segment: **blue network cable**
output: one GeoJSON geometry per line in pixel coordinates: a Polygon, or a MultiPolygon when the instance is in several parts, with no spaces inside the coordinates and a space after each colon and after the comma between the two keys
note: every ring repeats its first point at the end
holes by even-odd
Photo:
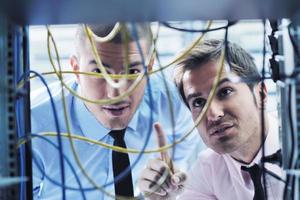
{"type": "MultiPolygon", "coordinates": [[[[96,190],[94,189],[85,189],[83,188],[80,180],[71,162],[65,154],[62,154],[63,159],[66,161],[71,170],[75,176],[75,178],[79,186],[79,188],[74,188],[63,185],[50,177],[46,174],[44,174],[45,178],[47,179],[54,184],[67,190],[80,190],[81,192],[81,194],[84,200],[86,200],[85,194],[84,191],[91,190],[96,190]]],[[[31,134],[31,136],[39,138],[46,141],[58,150],[59,150],[59,146],[57,145],[49,139],[44,136],[43,136],[36,134],[31,134]]],[[[38,169],[42,172],[43,172],[43,170],[42,168],[35,157],[33,151],[32,153],[33,161],[34,161],[38,169]]],[[[26,138],[27,137],[23,138],[26,139],[26,138]]]]}
{"type": "MultiPolygon", "coordinates": [[[[40,78],[40,79],[46,88],[49,95],[52,108],[54,117],[56,130],[57,134],[58,144],[58,148],[60,156],[60,160],[61,176],[62,185],[65,185],[65,177],[64,164],[63,159],[61,155],[63,154],[63,150],[60,131],[59,125],[56,108],[54,102],[51,92],[44,78],[38,73],[34,71],[30,70],[22,75],[18,81],[19,82],[24,79],[24,80],[28,81],[27,79],[30,75],[30,73],[33,73],[40,78]]],[[[66,188],[62,187],[63,200],[65,200],[65,189],[66,188]]],[[[22,153],[21,156],[21,160],[22,162],[24,156],[22,153]]]]}
{"type": "MultiPolygon", "coordinates": [[[[23,130],[24,131],[23,127],[21,127],[20,122],[24,121],[22,115],[20,114],[21,108],[20,110],[21,104],[19,100],[17,100],[16,105],[16,116],[17,132],[18,138],[21,138],[24,134],[23,130]]],[[[25,177],[25,165],[24,167],[25,161],[25,153],[24,146],[22,146],[19,148],[20,156],[20,173],[21,177],[25,177]]],[[[20,184],[20,200],[22,200],[24,199],[26,195],[25,196],[26,186],[26,182],[22,181],[20,184]]]]}

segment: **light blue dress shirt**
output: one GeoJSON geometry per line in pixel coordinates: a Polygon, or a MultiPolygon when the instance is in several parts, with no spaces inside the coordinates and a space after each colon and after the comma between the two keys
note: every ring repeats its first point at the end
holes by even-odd
{"type": "MultiPolygon", "coordinates": [[[[194,125],[190,112],[182,102],[174,84],[169,81],[167,85],[171,95],[171,100],[174,111],[175,119],[174,135],[172,132],[172,126],[169,107],[169,102],[163,81],[161,75],[152,75],[150,79],[151,91],[153,102],[150,102],[149,94],[147,86],[145,90],[145,94],[136,112],[130,122],[126,130],[125,137],[127,148],[142,149],[146,141],[147,133],[151,134],[146,149],[157,149],[156,135],[153,129],[151,133],[148,131],[152,127],[152,123],[157,121],[161,123],[166,134],[168,143],[172,143],[174,136],[177,140],[187,133],[194,125]],[[150,122],[150,112],[153,116],[153,122],[150,122]]],[[[59,151],[47,142],[39,138],[33,138],[32,143],[33,155],[38,163],[33,162],[33,193],[35,199],[57,200],[62,199],[62,191],[61,187],[54,184],[46,178],[46,175],[61,184],[61,176],[59,151]]],[[[86,108],[83,101],[67,92],[66,101],[71,129],[71,133],[113,145],[113,138],[107,134],[110,130],[102,126],[90,112],[86,108]]],[[[97,145],[77,140],[73,140],[81,163],[94,182],[101,186],[113,181],[112,160],[112,151],[97,145]]],[[[32,133],[39,134],[42,132],[56,132],[55,124],[51,105],[46,93],[38,97],[44,100],[32,106],[32,133]]],[[[197,157],[197,151],[204,147],[195,129],[192,134],[183,142],[176,146],[173,160],[178,168],[187,169],[190,161],[197,157]]],[[[83,174],[75,161],[69,142],[67,138],[63,138],[63,152],[70,161],[75,170],[83,188],[92,188],[93,186],[83,174]]],[[[136,184],[140,171],[144,168],[147,162],[150,158],[157,158],[160,154],[155,153],[151,154],[143,154],[132,170],[132,176],[135,187],[135,196],[139,193],[136,184]]],[[[62,133],[66,132],[61,96],[59,87],[51,89],[57,93],[54,98],[58,116],[60,128],[62,133]]],[[[65,168],[65,182],[66,186],[75,188],[79,187],[73,172],[67,162],[64,162],[65,168]]],[[[99,190],[85,191],[86,199],[112,199],[99,190]]],[[[66,190],[67,199],[83,199],[80,191],[76,190],[66,190]]],[[[129,153],[130,163],[134,163],[139,155],[129,153]]],[[[104,188],[104,189],[114,195],[114,183],[104,188]]],[[[57,138],[49,136],[46,138],[57,144],[57,138]]],[[[78,91],[79,86],[75,83],[71,86],[78,91]]]]}

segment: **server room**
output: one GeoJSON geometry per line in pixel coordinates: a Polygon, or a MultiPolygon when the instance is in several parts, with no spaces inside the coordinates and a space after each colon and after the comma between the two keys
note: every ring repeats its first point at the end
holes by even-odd
{"type": "Polygon", "coordinates": [[[0,111],[0,200],[92,200],[96,199],[194,200],[300,200],[300,2],[296,0],[251,1],[243,0],[204,0],[102,1],[39,1],[3,0],[0,7],[0,111]]]}

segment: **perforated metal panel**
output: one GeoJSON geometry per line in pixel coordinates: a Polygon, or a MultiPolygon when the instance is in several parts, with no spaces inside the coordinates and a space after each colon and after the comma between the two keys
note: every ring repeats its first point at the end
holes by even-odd
{"type": "MultiPolygon", "coordinates": [[[[0,70],[1,77],[0,82],[0,111],[1,115],[0,132],[0,169],[1,179],[18,176],[19,172],[18,153],[16,146],[16,129],[15,110],[15,106],[14,71],[14,53],[15,51],[14,46],[14,42],[13,27],[7,23],[6,19],[2,17],[0,20],[0,70]]],[[[10,199],[11,200],[18,199],[19,196],[18,185],[11,185],[0,188],[0,199],[10,199]]]]}

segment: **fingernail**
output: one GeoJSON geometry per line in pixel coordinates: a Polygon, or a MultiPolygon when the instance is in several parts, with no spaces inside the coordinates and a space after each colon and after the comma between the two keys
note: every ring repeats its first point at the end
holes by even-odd
{"type": "Polygon", "coordinates": [[[172,179],[173,183],[178,184],[180,182],[180,178],[177,176],[173,176],[172,179]]]}
{"type": "Polygon", "coordinates": [[[167,194],[167,192],[163,190],[162,190],[158,192],[154,192],[157,194],[161,196],[166,196],[167,194]]]}

